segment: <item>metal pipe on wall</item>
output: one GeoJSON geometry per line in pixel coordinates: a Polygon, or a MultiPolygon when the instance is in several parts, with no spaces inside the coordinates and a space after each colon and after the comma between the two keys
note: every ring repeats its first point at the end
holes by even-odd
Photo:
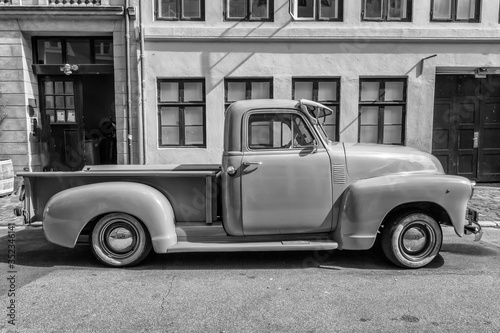
{"type": "Polygon", "coordinates": [[[139,20],[140,42],[140,78],[141,100],[141,106],[138,113],[138,129],[139,151],[139,164],[147,164],[145,150],[145,139],[144,135],[145,131],[144,126],[145,104],[145,78],[144,74],[145,70],[144,59],[145,61],[144,50],[144,33],[142,13],[142,3],[143,2],[139,1],[139,20]]]}
{"type": "Polygon", "coordinates": [[[131,96],[131,77],[130,54],[130,20],[127,9],[129,8],[129,0],[126,0],[124,13],[125,17],[125,34],[126,48],[125,52],[126,64],[126,82],[127,86],[126,90],[127,100],[126,104],[127,122],[127,157],[128,164],[132,164],[132,151],[132,116],[131,103],[132,105],[131,96]]]}

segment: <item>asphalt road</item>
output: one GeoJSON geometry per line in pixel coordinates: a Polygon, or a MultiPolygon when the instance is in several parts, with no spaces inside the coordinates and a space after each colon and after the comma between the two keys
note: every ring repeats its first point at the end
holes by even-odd
{"type": "Polygon", "coordinates": [[[486,229],[482,242],[473,242],[472,237],[458,238],[449,226],[444,230],[445,241],[440,255],[427,267],[417,270],[403,270],[389,264],[378,250],[356,251],[265,253],[233,253],[150,255],[141,266],[130,269],[111,269],[98,264],[87,247],[72,249],[61,248],[46,242],[40,229],[17,230],[16,235],[16,263],[12,274],[7,262],[7,238],[5,229],[0,230],[0,260],[2,296],[2,307],[7,315],[11,300],[15,301],[15,326],[8,323],[9,317],[3,314],[0,331],[35,332],[422,332],[500,332],[500,229],[486,229]],[[15,296],[7,296],[14,286],[15,296]],[[13,274],[15,279],[13,284],[8,280],[13,274]]]}

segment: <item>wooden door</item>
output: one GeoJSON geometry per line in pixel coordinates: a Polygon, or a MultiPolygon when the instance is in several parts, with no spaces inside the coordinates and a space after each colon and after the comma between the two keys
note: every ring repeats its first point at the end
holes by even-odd
{"type": "Polygon", "coordinates": [[[83,121],[82,110],[82,87],[80,78],[76,76],[63,76],[56,75],[52,76],[45,76],[40,78],[40,98],[42,125],[41,141],[45,144],[47,151],[41,151],[42,155],[48,155],[41,161],[46,161],[42,167],[46,170],[80,170],[85,164],[85,155],[83,121]]]}
{"type": "Polygon", "coordinates": [[[433,144],[432,152],[441,162],[446,173],[450,174],[459,175],[482,182],[491,181],[500,181],[500,76],[490,76],[485,79],[478,79],[471,75],[444,75],[436,77],[436,95],[434,109],[433,144]]]}

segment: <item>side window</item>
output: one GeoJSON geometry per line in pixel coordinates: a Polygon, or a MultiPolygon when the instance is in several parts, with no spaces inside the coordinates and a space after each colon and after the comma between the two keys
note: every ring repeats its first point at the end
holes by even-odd
{"type": "Polygon", "coordinates": [[[301,117],[295,114],[279,113],[260,113],[249,116],[248,127],[248,147],[253,150],[266,149],[288,149],[310,147],[314,145],[314,138],[304,121],[301,117]]]}

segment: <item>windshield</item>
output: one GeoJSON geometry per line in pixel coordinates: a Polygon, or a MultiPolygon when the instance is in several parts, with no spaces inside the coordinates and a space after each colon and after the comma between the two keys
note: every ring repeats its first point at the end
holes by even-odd
{"type": "Polygon", "coordinates": [[[328,143],[333,142],[329,138],[326,131],[324,127],[324,123],[326,119],[326,117],[333,113],[333,111],[327,107],[324,106],[316,102],[309,101],[304,99],[300,101],[300,107],[302,108],[303,112],[307,114],[313,125],[324,141],[328,143]]]}

